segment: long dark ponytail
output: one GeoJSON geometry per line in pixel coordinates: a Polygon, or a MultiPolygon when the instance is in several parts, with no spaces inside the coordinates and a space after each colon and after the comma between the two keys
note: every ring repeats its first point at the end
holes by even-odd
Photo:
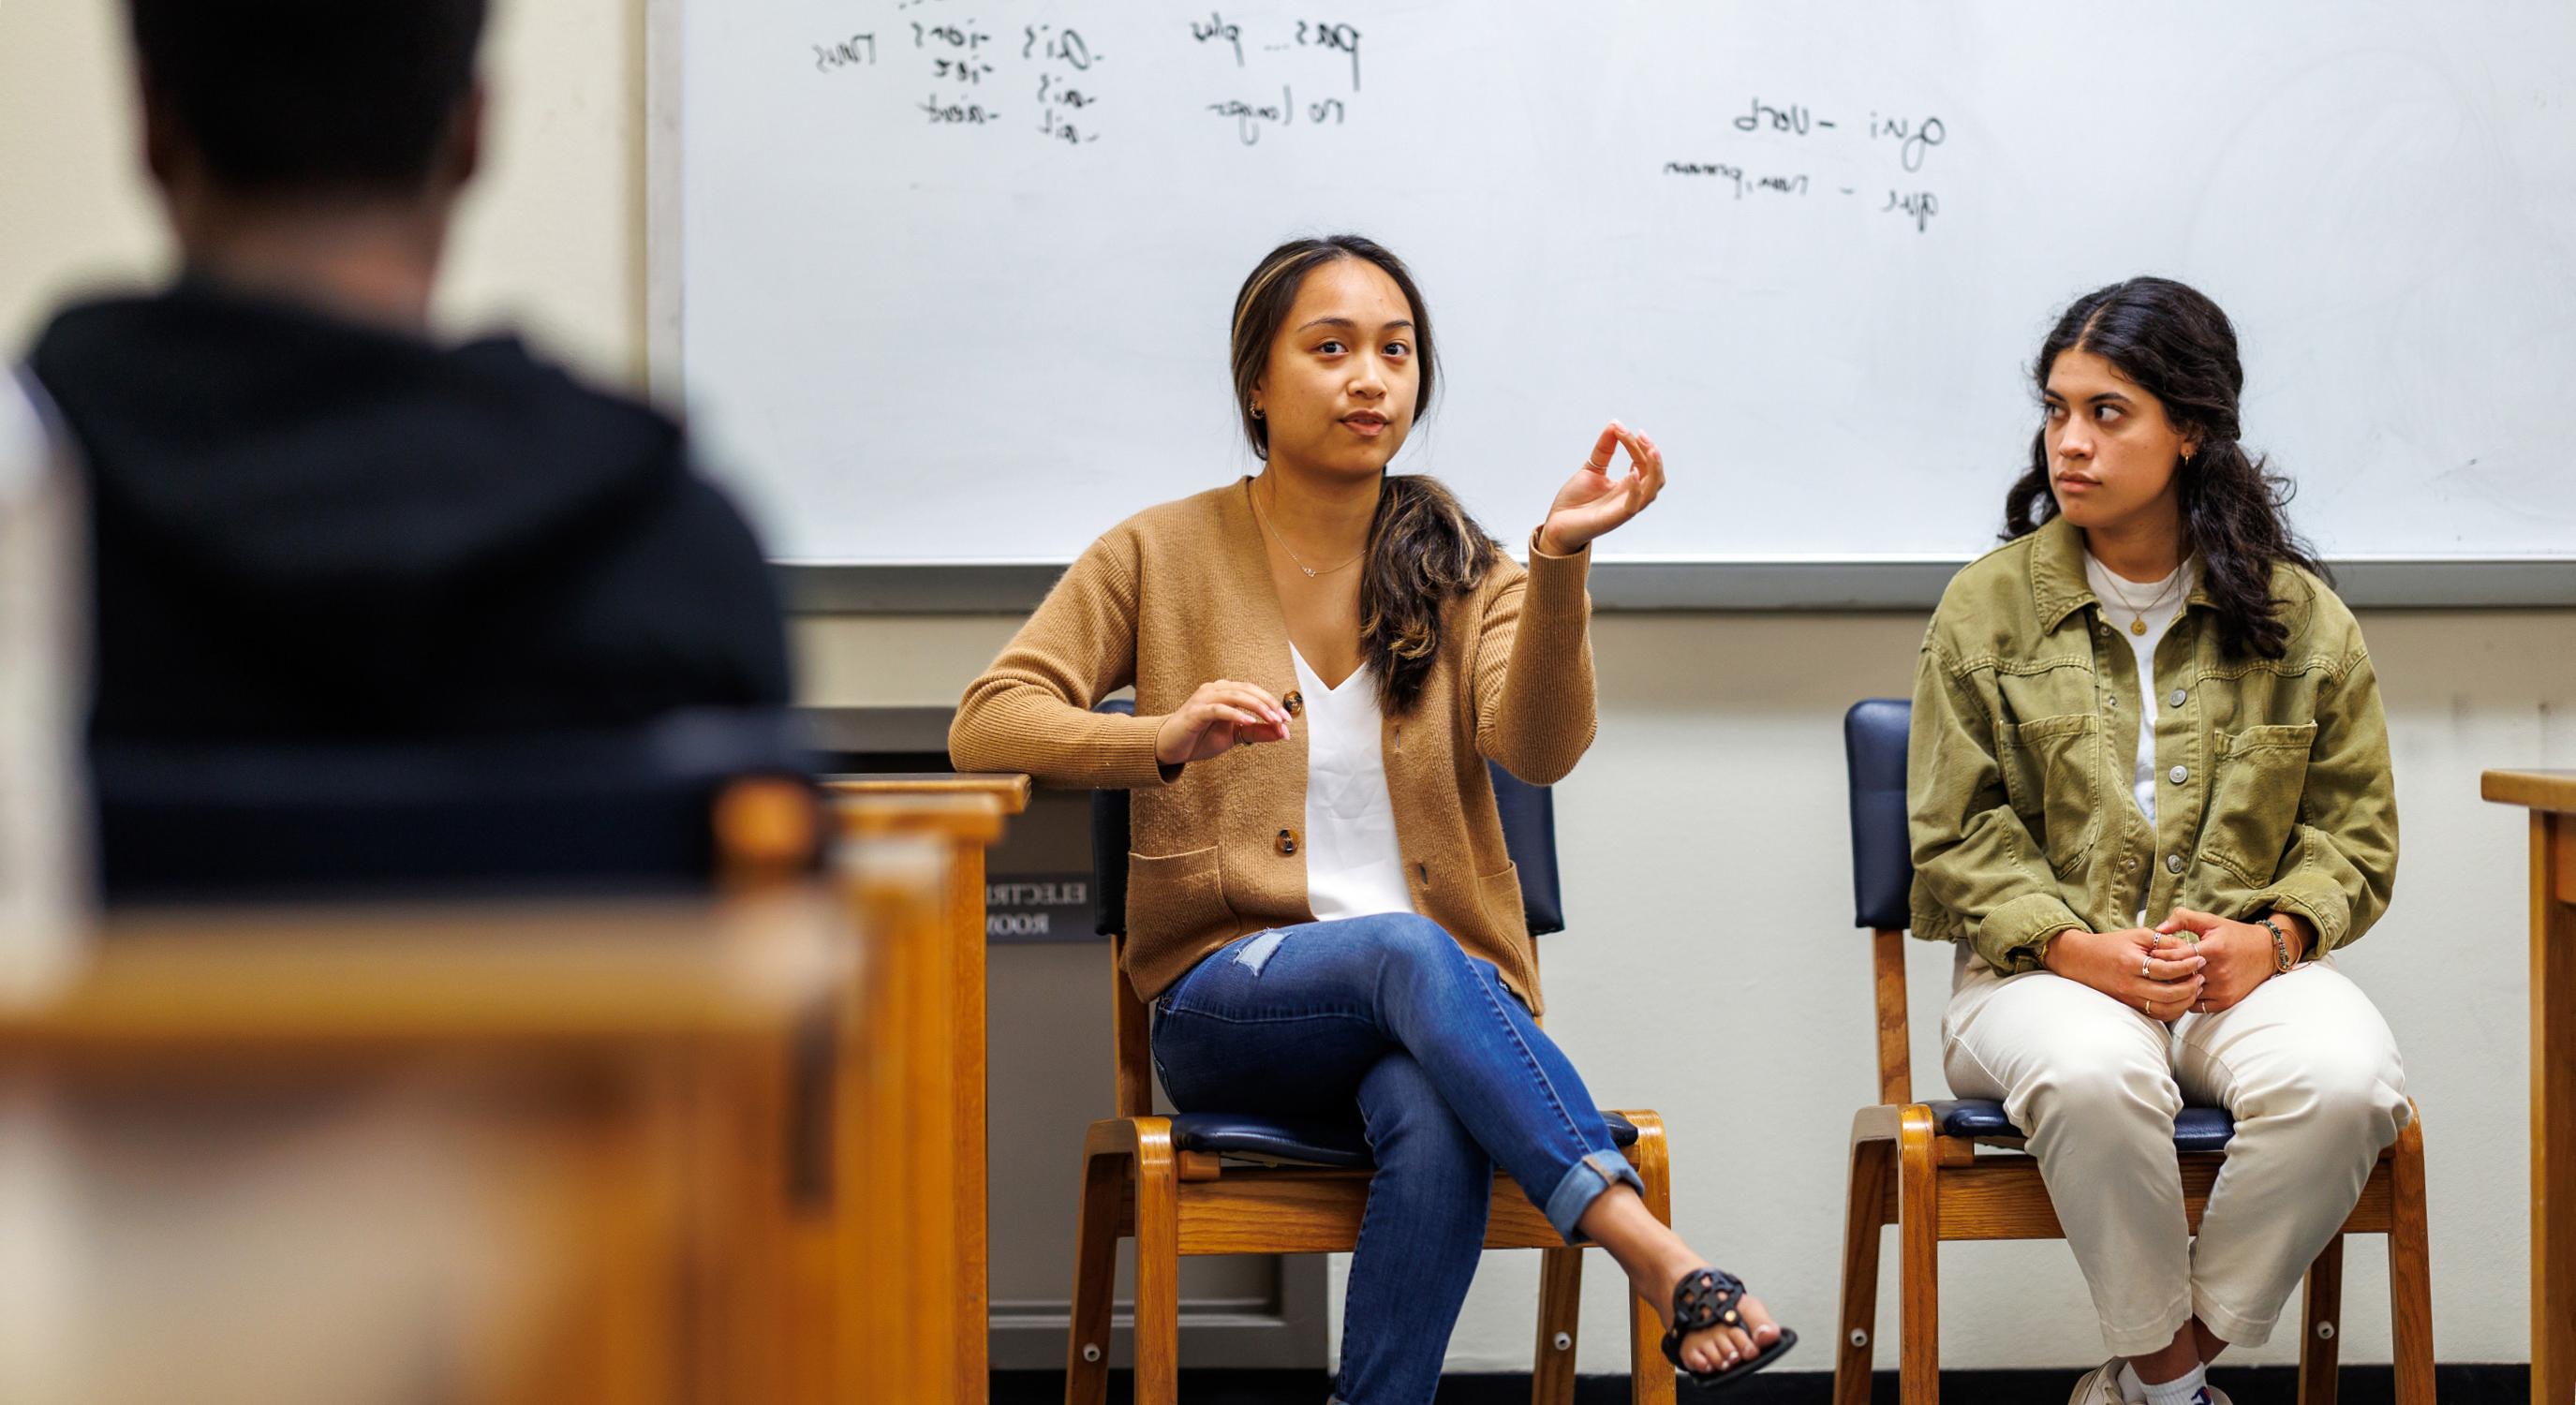
{"type": "MultiPolygon", "coordinates": [[[[1442,640],[1442,610],[1449,600],[1476,589],[1499,555],[1500,545],[1468,514],[1453,493],[1435,479],[1419,474],[1385,476],[1362,565],[1360,601],[1363,661],[1374,669],[1381,706],[1390,714],[1406,714],[1418,700],[1442,640]]],[[[1420,372],[1413,415],[1418,426],[1432,400],[1437,366],[1429,312],[1406,266],[1391,252],[1363,236],[1347,234],[1290,241],[1269,252],[1247,278],[1235,302],[1231,339],[1233,380],[1241,426],[1256,456],[1268,460],[1267,423],[1253,411],[1255,387],[1266,370],[1271,347],[1309,272],[1342,259],[1364,260],[1387,274],[1407,300],[1414,325],[1411,335],[1420,372]]]]}
{"type": "MultiPolygon", "coordinates": [[[[2203,583],[2216,608],[2222,646],[2230,653],[2279,659],[2286,648],[2287,628],[2276,616],[2271,567],[2286,561],[2331,581],[2332,575],[2291,527],[2285,510],[2296,489],[2240,444],[2239,400],[2245,382],[2232,323],[2213,301],[2184,283],[2157,277],[2138,277],[2088,293],[2066,309],[2043,344],[2032,371],[2042,393],[2058,355],[2074,349],[2099,355],[2160,401],[2169,419],[2198,449],[2178,468],[2180,507],[2187,544],[2200,556],[2203,583]]],[[[2029,468],[2007,493],[2005,538],[2023,536],[2057,515],[2044,428],[2033,435],[2029,468]]]]}

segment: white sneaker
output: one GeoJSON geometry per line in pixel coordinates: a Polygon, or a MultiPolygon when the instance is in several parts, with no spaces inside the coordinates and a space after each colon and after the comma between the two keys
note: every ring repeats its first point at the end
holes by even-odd
{"type": "MultiPolygon", "coordinates": [[[[2119,1381],[2124,1362],[2123,1358],[2114,1358],[2081,1377],[2069,1399],[2069,1405],[2126,1405],[2119,1381]]],[[[2216,1386],[2204,1384],[2195,1405],[2232,1405],[2230,1398],[2216,1386]]]]}
{"type": "Polygon", "coordinates": [[[2068,1405],[2126,1405],[2118,1380],[2125,1360],[2115,1357],[2081,1377],[2069,1398],[2068,1405]]]}

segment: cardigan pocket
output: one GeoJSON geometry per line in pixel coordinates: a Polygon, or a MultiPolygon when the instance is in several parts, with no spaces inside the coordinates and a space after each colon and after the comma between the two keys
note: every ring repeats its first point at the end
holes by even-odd
{"type": "Polygon", "coordinates": [[[1225,896],[1217,845],[1175,855],[1159,856],[1129,853],[1128,920],[1132,935],[1185,939],[1234,922],[1234,914],[1225,896]]]}
{"type": "Polygon", "coordinates": [[[1516,943],[1527,943],[1529,939],[1524,901],[1518,882],[1516,864],[1507,864],[1501,871],[1477,878],[1477,895],[1483,914],[1497,936],[1516,943]]]}
{"type": "Polygon", "coordinates": [[[2251,727],[2218,735],[2202,853],[2250,885],[2261,886],[2273,881],[2293,834],[2304,795],[2309,758],[2318,728],[2316,723],[2251,727]]]}

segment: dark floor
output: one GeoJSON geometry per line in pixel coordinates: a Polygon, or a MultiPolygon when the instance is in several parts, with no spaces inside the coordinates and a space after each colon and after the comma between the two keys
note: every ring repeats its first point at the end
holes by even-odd
{"type": "MultiPolygon", "coordinates": [[[[1324,1372],[1244,1371],[1184,1371],[1180,1396],[1190,1405],[1323,1405],[1330,1383],[1324,1372]]],[[[2080,1371],[1945,1371],[1943,1381],[1945,1399],[1963,1405],[2061,1405],[2080,1371]]],[[[2442,1365],[2436,1389],[2444,1405],[2526,1405],[2529,1395],[2528,1365],[2442,1365]]],[[[1828,1405],[1831,1381],[1829,1374],[1782,1372],[1752,1378],[1726,1394],[1703,1397],[1736,1405],[1828,1405]]],[[[2221,1368],[2213,1372],[2213,1383],[2229,1392],[2236,1405],[2294,1405],[2296,1370],[2287,1367],[2221,1368]]],[[[1442,1383],[1437,1405],[1525,1405],[1530,1396],[1526,1374],[1453,1375],[1442,1383]]],[[[995,1372],[992,1378],[992,1405],[1051,1405],[1062,1400],[1063,1377],[1055,1372],[995,1372]]],[[[2385,1366],[2344,1368],[2339,1405],[2394,1405],[2390,1373],[2385,1366]]],[[[1624,1405],[1628,1398],[1626,1377],[1583,1377],[1577,1392],[1578,1405],[1624,1405]]],[[[1896,1405],[1895,1375],[1881,1372],[1874,1381],[1873,1405],[1896,1405]]],[[[1131,1400],[1128,1378],[1123,1371],[1113,1378],[1109,1399],[1115,1405],[1131,1400]]],[[[1702,1397],[1685,1383],[1681,1391],[1682,1405],[1702,1397]]]]}

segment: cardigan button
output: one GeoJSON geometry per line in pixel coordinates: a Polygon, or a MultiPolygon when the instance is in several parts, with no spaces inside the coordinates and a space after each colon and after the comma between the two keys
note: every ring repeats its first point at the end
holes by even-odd
{"type": "Polygon", "coordinates": [[[1286,711],[1293,717],[1301,714],[1303,705],[1302,693],[1296,691],[1290,691],[1282,699],[1282,703],[1286,711]]]}
{"type": "Polygon", "coordinates": [[[1298,852],[1299,839],[1294,829],[1282,828],[1277,833],[1275,844],[1277,852],[1284,856],[1292,856],[1298,852]]]}

